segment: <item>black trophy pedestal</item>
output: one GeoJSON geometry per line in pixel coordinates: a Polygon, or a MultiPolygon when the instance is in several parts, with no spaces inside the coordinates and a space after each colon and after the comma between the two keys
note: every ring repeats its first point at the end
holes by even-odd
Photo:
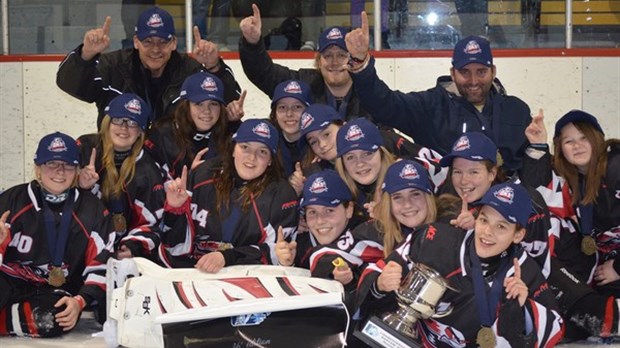
{"type": "Polygon", "coordinates": [[[361,340],[365,343],[374,348],[422,348],[422,345],[411,338],[393,329],[382,321],[379,317],[373,316],[366,322],[360,330],[355,330],[354,336],[361,340]]]}

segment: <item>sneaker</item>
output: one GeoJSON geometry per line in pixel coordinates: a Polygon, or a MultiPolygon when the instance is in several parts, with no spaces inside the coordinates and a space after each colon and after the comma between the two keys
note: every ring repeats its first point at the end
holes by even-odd
{"type": "Polygon", "coordinates": [[[316,44],[312,41],[306,41],[300,48],[301,51],[315,51],[316,49],[316,44]]]}

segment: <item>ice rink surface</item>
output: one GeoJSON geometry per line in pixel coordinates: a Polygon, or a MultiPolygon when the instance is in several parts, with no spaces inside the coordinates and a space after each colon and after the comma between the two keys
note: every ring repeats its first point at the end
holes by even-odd
{"type": "MultiPolygon", "coordinates": [[[[46,348],[50,347],[61,348],[107,348],[107,346],[101,332],[101,326],[92,319],[82,319],[75,330],[69,334],[59,338],[45,339],[17,338],[0,338],[0,347],[5,348],[46,348]]],[[[560,345],[557,347],[562,347],[579,348],[584,347],[588,348],[595,347],[609,347],[620,348],[620,339],[616,339],[614,343],[608,345],[598,344],[593,341],[581,341],[577,343],[573,343],[560,345]]]]}

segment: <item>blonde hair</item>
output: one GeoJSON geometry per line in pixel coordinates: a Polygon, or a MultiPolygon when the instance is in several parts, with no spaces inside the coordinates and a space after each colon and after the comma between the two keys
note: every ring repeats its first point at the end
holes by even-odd
{"type": "MultiPolygon", "coordinates": [[[[386,192],[382,192],[380,201],[374,208],[373,213],[375,217],[374,223],[375,227],[383,237],[383,248],[384,257],[387,257],[394,249],[396,245],[400,243],[403,239],[402,231],[400,222],[396,219],[392,213],[392,210],[390,194],[386,192]]],[[[436,221],[437,213],[437,209],[434,195],[421,191],[424,195],[427,207],[427,215],[422,224],[427,224],[436,221]]]]}
{"type": "Polygon", "coordinates": [[[113,143],[111,139],[109,130],[111,122],[110,116],[106,115],[102,121],[99,133],[99,140],[102,152],[102,164],[105,171],[105,175],[103,179],[101,190],[104,200],[108,200],[112,198],[119,198],[126,184],[132,181],[135,175],[136,163],[136,159],[141,152],[145,137],[144,133],[142,130],[138,138],[131,148],[129,156],[123,162],[120,169],[120,174],[117,170],[114,160],[114,152],[113,143]]]}
{"type": "MultiPolygon", "coordinates": [[[[347,186],[352,193],[353,201],[357,201],[359,194],[359,190],[354,179],[353,179],[345,168],[343,163],[342,156],[336,158],[335,165],[336,170],[347,186]]],[[[391,153],[383,146],[382,146],[376,151],[380,151],[381,159],[381,167],[378,174],[376,181],[377,186],[375,187],[380,187],[384,180],[388,167],[396,161],[395,156],[391,153]]],[[[379,197],[373,197],[373,200],[375,200],[379,197]]]]}

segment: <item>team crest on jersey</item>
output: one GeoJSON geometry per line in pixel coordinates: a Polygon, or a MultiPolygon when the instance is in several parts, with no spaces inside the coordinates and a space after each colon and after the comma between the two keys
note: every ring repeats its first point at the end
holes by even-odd
{"type": "Polygon", "coordinates": [[[48,147],[48,150],[52,152],[63,152],[68,150],[65,143],[62,138],[58,137],[57,137],[53,139],[48,147]]]}
{"type": "Polygon", "coordinates": [[[330,30],[326,37],[328,38],[326,39],[333,40],[342,39],[343,37],[342,33],[341,32],[338,28],[334,28],[330,30]]]}
{"type": "Polygon", "coordinates": [[[151,15],[146,24],[149,27],[154,28],[158,28],[163,26],[163,21],[159,14],[155,13],[151,15]]]}
{"type": "Polygon", "coordinates": [[[461,136],[457,141],[453,148],[453,151],[463,151],[470,148],[471,147],[469,139],[467,136],[461,136]]]}
{"type": "Polygon", "coordinates": [[[328,191],[328,189],[327,185],[325,181],[322,177],[317,177],[313,182],[309,189],[309,191],[315,194],[323,193],[328,191]]]}
{"type": "Polygon", "coordinates": [[[268,125],[266,123],[262,122],[256,125],[252,130],[252,132],[261,137],[266,138],[271,138],[270,130],[268,125]]]}
{"type": "Polygon", "coordinates": [[[506,186],[494,192],[494,196],[499,200],[506,203],[511,204],[513,203],[514,195],[514,191],[512,187],[506,186]]]}
{"type": "Polygon", "coordinates": [[[301,117],[301,125],[300,127],[302,130],[308,128],[314,121],[314,117],[310,114],[306,112],[304,112],[301,117]]]}
{"type": "Polygon", "coordinates": [[[215,81],[212,77],[206,77],[201,84],[200,88],[201,87],[204,90],[211,92],[215,92],[218,90],[217,85],[215,81]]]}
{"type": "Polygon", "coordinates": [[[482,50],[478,43],[474,40],[470,40],[465,47],[464,52],[467,54],[477,54],[482,52],[482,50]]]}
{"type": "Polygon", "coordinates": [[[285,93],[294,94],[301,94],[302,92],[301,86],[300,86],[298,82],[294,81],[291,81],[285,86],[284,91],[285,93]]]}
{"type": "Polygon", "coordinates": [[[416,168],[411,164],[406,164],[402,169],[399,175],[402,178],[408,180],[414,180],[419,178],[419,174],[416,168]]]}
{"type": "Polygon", "coordinates": [[[620,190],[616,190],[615,198],[620,199],[620,190]]]}
{"type": "Polygon", "coordinates": [[[355,125],[352,125],[348,130],[345,136],[345,139],[352,142],[361,140],[365,136],[363,132],[359,126],[355,125]]]}
{"type": "Polygon", "coordinates": [[[136,99],[132,99],[124,105],[125,109],[134,114],[136,114],[140,115],[141,113],[141,103],[136,99]]]}

